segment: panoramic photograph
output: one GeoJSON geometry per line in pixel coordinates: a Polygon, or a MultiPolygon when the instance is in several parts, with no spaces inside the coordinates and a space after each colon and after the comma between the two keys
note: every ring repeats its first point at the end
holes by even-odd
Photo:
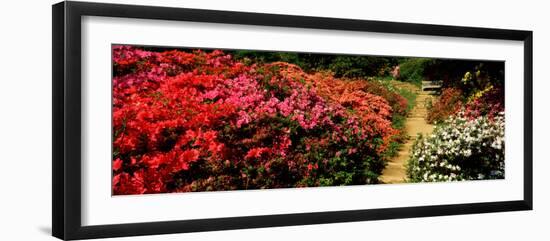
{"type": "Polygon", "coordinates": [[[335,186],[442,182],[505,179],[504,61],[448,59],[396,56],[383,56],[173,47],[159,47],[116,44],[112,49],[112,195],[123,195],[335,186]]]}

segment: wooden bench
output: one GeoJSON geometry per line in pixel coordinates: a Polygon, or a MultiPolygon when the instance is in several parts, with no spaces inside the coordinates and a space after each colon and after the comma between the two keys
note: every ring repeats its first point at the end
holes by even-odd
{"type": "Polygon", "coordinates": [[[441,87],[442,87],[443,81],[439,80],[440,81],[421,81],[422,85],[421,87],[422,91],[430,90],[431,91],[440,91],[441,87]]]}

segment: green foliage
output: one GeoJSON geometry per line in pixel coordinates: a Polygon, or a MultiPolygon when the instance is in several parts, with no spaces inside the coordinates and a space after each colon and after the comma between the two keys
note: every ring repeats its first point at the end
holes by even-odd
{"type": "Polygon", "coordinates": [[[431,81],[442,80],[444,87],[454,87],[461,88],[465,94],[469,94],[473,91],[483,89],[490,84],[496,86],[502,86],[504,78],[504,62],[488,61],[478,61],[460,60],[442,59],[420,58],[404,58],[399,62],[400,70],[400,79],[410,82],[419,84],[423,80],[431,81]]]}
{"type": "Polygon", "coordinates": [[[403,96],[406,100],[407,98],[407,112],[409,112],[416,104],[416,102],[417,94],[413,92],[406,89],[398,89],[397,91],[399,95],[403,96]]]}
{"type": "Polygon", "coordinates": [[[364,78],[374,76],[387,76],[392,66],[392,59],[383,57],[365,56],[338,56],[333,59],[331,64],[329,65],[329,69],[333,71],[336,77],[357,78],[364,78]]]}
{"type": "Polygon", "coordinates": [[[275,62],[279,61],[286,62],[298,65],[304,70],[309,72],[323,70],[329,70],[334,72],[335,77],[356,78],[365,78],[375,76],[388,76],[392,67],[398,63],[398,59],[390,57],[363,56],[343,55],[334,55],[316,54],[304,53],[282,52],[267,52],[239,50],[232,53],[237,59],[242,59],[245,63],[262,62],[275,62]]]}
{"type": "Polygon", "coordinates": [[[419,83],[426,77],[426,70],[430,65],[434,64],[434,60],[427,58],[406,58],[401,61],[400,65],[400,79],[408,82],[419,83]]]}
{"type": "Polygon", "coordinates": [[[397,156],[398,152],[402,145],[402,143],[396,140],[390,142],[388,146],[386,152],[385,150],[384,155],[385,159],[389,159],[393,157],[397,156]]]}

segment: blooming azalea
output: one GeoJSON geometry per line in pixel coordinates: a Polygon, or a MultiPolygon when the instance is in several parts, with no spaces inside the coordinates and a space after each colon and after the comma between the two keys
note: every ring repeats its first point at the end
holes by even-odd
{"type": "Polygon", "coordinates": [[[245,65],[222,51],[177,50],[161,51],[146,51],[138,48],[115,45],[113,49],[113,194],[128,194],[219,190],[375,183],[381,170],[373,169],[370,176],[365,174],[365,169],[384,165],[382,155],[391,139],[397,132],[391,125],[392,114],[403,112],[403,98],[373,83],[335,79],[329,75],[310,74],[301,70],[298,66],[282,62],[245,65]],[[334,173],[345,173],[356,178],[342,178],[334,173]]]}

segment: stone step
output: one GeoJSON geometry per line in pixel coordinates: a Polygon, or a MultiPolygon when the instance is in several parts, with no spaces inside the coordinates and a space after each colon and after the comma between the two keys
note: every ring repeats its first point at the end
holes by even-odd
{"type": "Polygon", "coordinates": [[[428,112],[413,112],[408,115],[410,117],[426,117],[428,113],[428,112]]]}

